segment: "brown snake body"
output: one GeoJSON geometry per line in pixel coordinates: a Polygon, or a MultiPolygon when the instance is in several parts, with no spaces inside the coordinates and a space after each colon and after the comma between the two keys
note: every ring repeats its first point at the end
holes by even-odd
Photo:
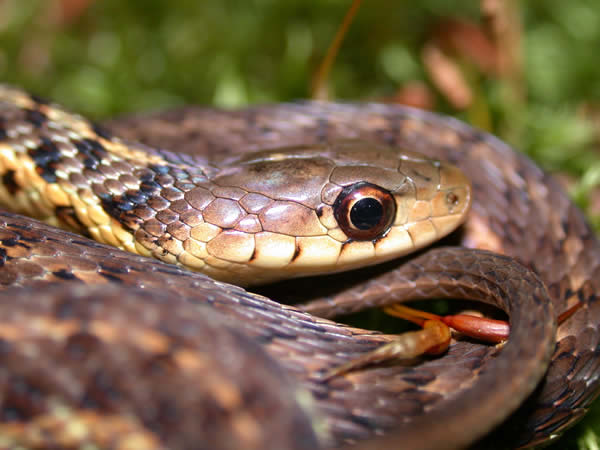
{"type": "MultiPolygon", "coordinates": [[[[215,159],[227,160],[239,152],[299,145],[323,145],[347,138],[421,152],[428,156],[458,165],[472,179],[474,200],[469,220],[454,240],[467,247],[481,247],[509,255],[534,271],[542,279],[505,257],[458,247],[426,251],[416,259],[395,261],[347,276],[342,274],[311,284],[309,311],[325,315],[387,304],[403,298],[453,297],[481,299],[507,310],[512,325],[511,338],[501,350],[465,341],[456,342],[444,356],[408,364],[366,368],[326,382],[319,378],[321,371],[372,350],[390,338],[326,321],[201,275],[121,252],[8,213],[2,215],[0,284],[32,288],[48,282],[70,281],[77,289],[56,287],[39,296],[14,288],[3,294],[1,336],[2,433],[6,442],[32,447],[81,445],[92,442],[103,447],[196,448],[203,441],[209,449],[218,443],[224,448],[304,448],[372,439],[377,434],[386,434],[382,441],[363,445],[415,448],[453,448],[467,446],[504,420],[530,394],[545,371],[550,351],[554,351],[545,379],[509,426],[516,446],[540,442],[563,429],[583,414],[597,391],[598,310],[595,295],[598,289],[598,243],[582,216],[550,177],[498,140],[454,120],[403,108],[379,105],[314,104],[261,107],[233,113],[193,108],[106,124],[113,134],[152,146],[191,153],[206,152],[215,159]],[[547,296],[558,313],[581,301],[583,306],[558,329],[554,346],[554,313],[547,296]],[[114,287],[84,287],[106,282],[135,288],[128,298],[114,287]],[[141,293],[157,292],[150,300],[141,293]]],[[[296,292],[308,282],[300,279],[285,292],[296,292]]],[[[5,123],[0,113],[0,137],[6,137],[5,123]]],[[[101,137],[113,139],[98,128],[101,137]]]]}

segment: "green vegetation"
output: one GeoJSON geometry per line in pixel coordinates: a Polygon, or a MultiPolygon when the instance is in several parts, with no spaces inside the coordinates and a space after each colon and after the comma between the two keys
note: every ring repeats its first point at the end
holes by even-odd
{"type": "MultiPolygon", "coordinates": [[[[438,111],[452,114],[493,132],[534,158],[542,167],[560,173],[577,201],[587,212],[590,219],[600,230],[600,195],[595,192],[600,180],[600,160],[598,149],[600,114],[600,70],[597,59],[600,46],[600,4],[594,0],[469,1],[427,0],[420,2],[372,0],[363,4],[343,44],[328,83],[330,98],[353,100],[413,99],[438,111]],[[444,88],[434,76],[451,73],[455,68],[458,78],[444,88]],[[440,54],[449,67],[425,62],[432,51],[440,54]],[[462,105],[451,97],[464,87],[471,99],[462,105]],[[482,14],[481,3],[490,8],[498,4],[499,12],[482,14]]],[[[5,0],[0,2],[0,79],[26,88],[98,119],[128,112],[163,108],[186,103],[199,103],[230,107],[263,102],[277,102],[309,97],[312,79],[349,5],[349,1],[335,0],[160,1],[156,0],[5,0]]],[[[600,449],[596,430],[600,431],[600,404],[582,425],[575,428],[556,448],[600,449]]]]}

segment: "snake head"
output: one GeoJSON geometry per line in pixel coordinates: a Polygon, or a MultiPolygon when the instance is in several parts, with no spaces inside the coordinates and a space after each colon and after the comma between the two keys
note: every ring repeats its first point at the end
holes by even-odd
{"type": "Polygon", "coordinates": [[[222,169],[212,180],[219,190],[236,190],[240,196],[234,213],[217,213],[215,208],[204,209],[204,220],[221,231],[203,237],[211,266],[227,266],[227,270],[208,270],[212,276],[241,284],[256,284],[291,277],[336,272],[373,264],[399,257],[428,245],[453,231],[464,221],[471,202],[471,184],[459,169],[449,164],[428,159],[415,153],[353,141],[346,141],[324,146],[287,148],[257,152],[238,159],[222,169]]]}

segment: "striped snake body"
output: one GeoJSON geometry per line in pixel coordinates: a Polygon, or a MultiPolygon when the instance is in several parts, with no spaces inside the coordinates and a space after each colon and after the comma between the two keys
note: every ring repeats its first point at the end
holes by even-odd
{"type": "Polygon", "coordinates": [[[595,302],[598,243],[582,217],[553,180],[501,142],[453,120],[398,107],[324,104],[284,105],[229,112],[193,108],[108,123],[104,129],[14,88],[0,88],[0,169],[4,183],[0,193],[2,203],[56,225],[78,230],[105,243],[176,264],[171,266],[103,246],[10,213],[3,214],[1,284],[9,288],[0,301],[6,321],[0,326],[0,337],[7,350],[2,353],[2,434],[10,445],[77,447],[92,443],[101,447],[190,448],[202,442],[229,448],[299,448],[356,442],[383,448],[401,443],[407,448],[448,448],[468,445],[505,419],[533,391],[552,357],[547,377],[512,422],[514,444],[537,443],[559,432],[583,414],[598,388],[595,351],[599,340],[595,302]],[[382,367],[376,366],[324,381],[323,371],[366,353],[392,337],[336,324],[313,315],[327,316],[429,296],[479,299],[507,310],[511,321],[511,339],[501,350],[466,341],[455,342],[444,357],[382,367]],[[309,293],[306,278],[285,285],[285,293],[306,293],[304,312],[213,279],[247,284],[356,268],[366,260],[368,264],[391,260],[368,270],[314,279],[309,293]],[[432,249],[411,260],[396,259],[452,231],[464,220],[472,195],[473,207],[458,238],[463,247],[432,249]],[[554,314],[582,301],[578,311],[555,332],[554,314]],[[473,190],[455,168],[426,158],[457,164],[471,179],[473,190]],[[478,247],[513,256],[533,273],[510,258],[467,248],[478,247]],[[49,283],[58,284],[34,296],[30,290],[49,283]],[[178,265],[204,270],[213,278],[184,270],[178,265]],[[378,201],[359,204],[365,194],[378,201]],[[377,443],[369,442],[377,433],[386,435],[377,443]],[[389,147],[424,153],[392,152],[389,147]]]}

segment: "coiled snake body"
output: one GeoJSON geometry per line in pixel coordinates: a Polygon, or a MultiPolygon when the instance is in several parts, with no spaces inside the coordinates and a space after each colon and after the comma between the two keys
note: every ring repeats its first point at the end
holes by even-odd
{"type": "Polygon", "coordinates": [[[4,184],[0,196],[4,204],[62,226],[78,229],[105,242],[181,265],[208,270],[210,276],[228,280],[233,267],[243,284],[316,273],[329,266],[314,251],[338,263],[330,272],[393,258],[422,247],[456,227],[464,217],[472,193],[472,207],[466,223],[452,238],[462,246],[427,250],[414,259],[397,259],[363,270],[320,278],[300,279],[284,286],[284,291],[311,301],[302,311],[184,269],[123,252],[9,213],[2,213],[0,283],[7,288],[0,299],[0,381],[2,414],[0,445],[29,447],[186,448],[304,448],[355,443],[376,448],[455,448],[469,445],[506,419],[531,394],[524,406],[503,427],[511,430],[509,445],[531,445],[557,434],[583,414],[598,390],[598,243],[580,213],[550,177],[500,141],[452,119],[394,106],[321,104],[278,105],[231,112],[194,108],[112,122],[101,128],[14,88],[0,88],[0,170],[4,184]],[[502,307],[511,319],[511,338],[501,349],[466,341],[455,342],[444,356],[358,370],[325,380],[322,372],[375,349],[393,337],[341,325],[308,313],[326,316],[432,296],[477,299],[502,307]],[[366,190],[385,206],[373,216],[356,208],[355,190],[366,190]],[[471,180],[473,191],[450,165],[431,162],[404,149],[458,165],[471,180]],[[555,315],[580,302],[581,307],[555,331],[555,315]],[[513,257],[533,272],[507,257],[471,248],[478,247],[513,257]],[[278,266],[279,272],[265,272],[266,266],[278,266]]]}

